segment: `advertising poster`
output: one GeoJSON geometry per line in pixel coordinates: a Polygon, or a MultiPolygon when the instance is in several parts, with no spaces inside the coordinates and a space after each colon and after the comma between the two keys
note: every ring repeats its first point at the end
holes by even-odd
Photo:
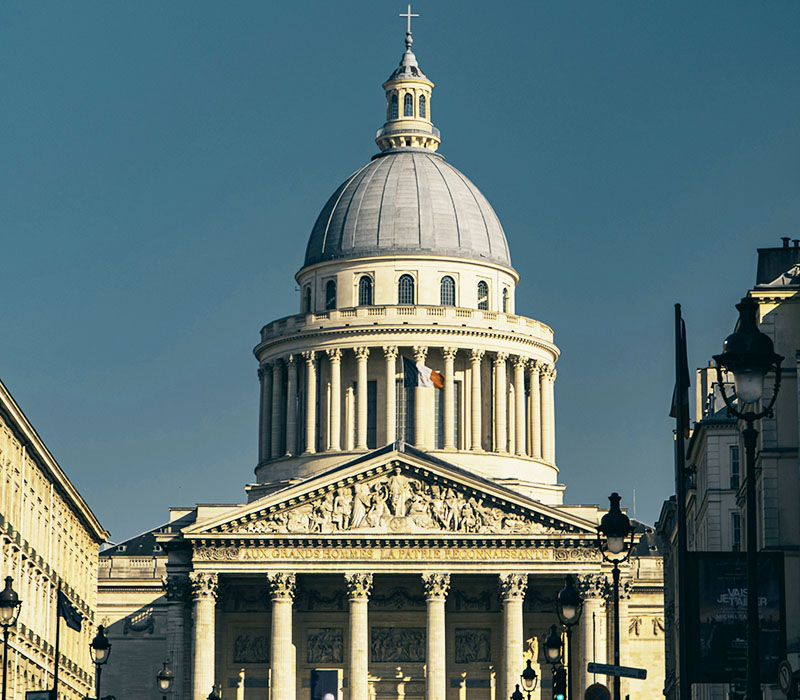
{"type": "MultiPolygon", "coordinates": [[[[695,629],[691,637],[698,644],[693,656],[696,661],[692,681],[698,683],[731,682],[744,678],[747,664],[747,579],[745,554],[732,552],[691,552],[693,586],[696,592],[693,614],[695,629]]],[[[785,638],[783,594],[783,561],[781,552],[761,552],[759,556],[759,596],[761,678],[763,682],[772,682],[776,676],[778,665],[785,654],[785,638]]]]}

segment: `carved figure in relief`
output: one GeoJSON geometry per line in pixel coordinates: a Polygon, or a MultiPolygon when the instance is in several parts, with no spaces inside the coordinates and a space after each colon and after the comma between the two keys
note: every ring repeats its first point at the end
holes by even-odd
{"type": "Polygon", "coordinates": [[[331,517],[331,522],[335,525],[337,530],[345,530],[349,528],[350,524],[350,515],[352,507],[352,495],[350,489],[339,489],[333,499],[333,507],[331,517]]]}
{"type": "Polygon", "coordinates": [[[389,500],[392,512],[395,517],[405,517],[407,513],[406,504],[410,490],[410,481],[397,469],[389,478],[387,483],[389,495],[389,500]]]}
{"type": "Polygon", "coordinates": [[[367,511],[371,504],[371,496],[369,483],[357,483],[353,488],[353,507],[351,517],[351,530],[361,526],[366,516],[367,511]]]}

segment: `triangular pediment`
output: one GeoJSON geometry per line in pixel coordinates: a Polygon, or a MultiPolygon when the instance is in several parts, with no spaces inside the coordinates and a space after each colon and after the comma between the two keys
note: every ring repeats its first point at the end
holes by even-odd
{"type": "Polygon", "coordinates": [[[593,524],[556,507],[544,505],[512,490],[419,451],[384,449],[339,466],[249,504],[215,521],[200,523],[183,531],[188,537],[219,536],[259,537],[268,536],[456,536],[539,536],[584,538],[597,532],[593,524]]]}

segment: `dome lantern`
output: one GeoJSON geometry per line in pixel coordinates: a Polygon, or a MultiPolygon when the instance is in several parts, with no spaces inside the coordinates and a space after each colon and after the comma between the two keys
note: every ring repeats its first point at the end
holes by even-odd
{"type": "Polygon", "coordinates": [[[407,13],[399,16],[407,17],[408,23],[405,41],[406,49],[397,68],[382,86],[386,96],[386,123],[376,134],[376,143],[382,151],[403,148],[423,148],[436,152],[441,141],[439,131],[431,123],[431,95],[434,85],[422,71],[412,50],[413,40],[411,29],[411,18],[419,16],[411,13],[410,4],[407,13]]]}

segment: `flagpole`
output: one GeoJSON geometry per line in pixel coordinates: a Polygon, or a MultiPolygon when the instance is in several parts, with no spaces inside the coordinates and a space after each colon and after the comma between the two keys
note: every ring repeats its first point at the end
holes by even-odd
{"type": "Polygon", "coordinates": [[[57,700],[58,696],[59,666],[60,626],[59,601],[61,590],[61,582],[59,581],[57,590],[56,603],[56,626],[55,657],[54,682],[51,700],[57,700]]]}
{"type": "Polygon", "coordinates": [[[676,371],[675,398],[676,420],[675,443],[675,472],[677,511],[677,564],[676,571],[678,604],[676,608],[678,613],[678,700],[691,700],[691,687],[688,670],[687,649],[688,606],[686,561],[687,557],[686,497],[686,471],[685,460],[686,454],[684,428],[689,424],[688,405],[684,405],[683,397],[688,397],[688,386],[684,386],[684,374],[688,372],[688,362],[686,346],[685,327],[682,317],[680,304],[675,304],[675,367],[676,371]]]}

